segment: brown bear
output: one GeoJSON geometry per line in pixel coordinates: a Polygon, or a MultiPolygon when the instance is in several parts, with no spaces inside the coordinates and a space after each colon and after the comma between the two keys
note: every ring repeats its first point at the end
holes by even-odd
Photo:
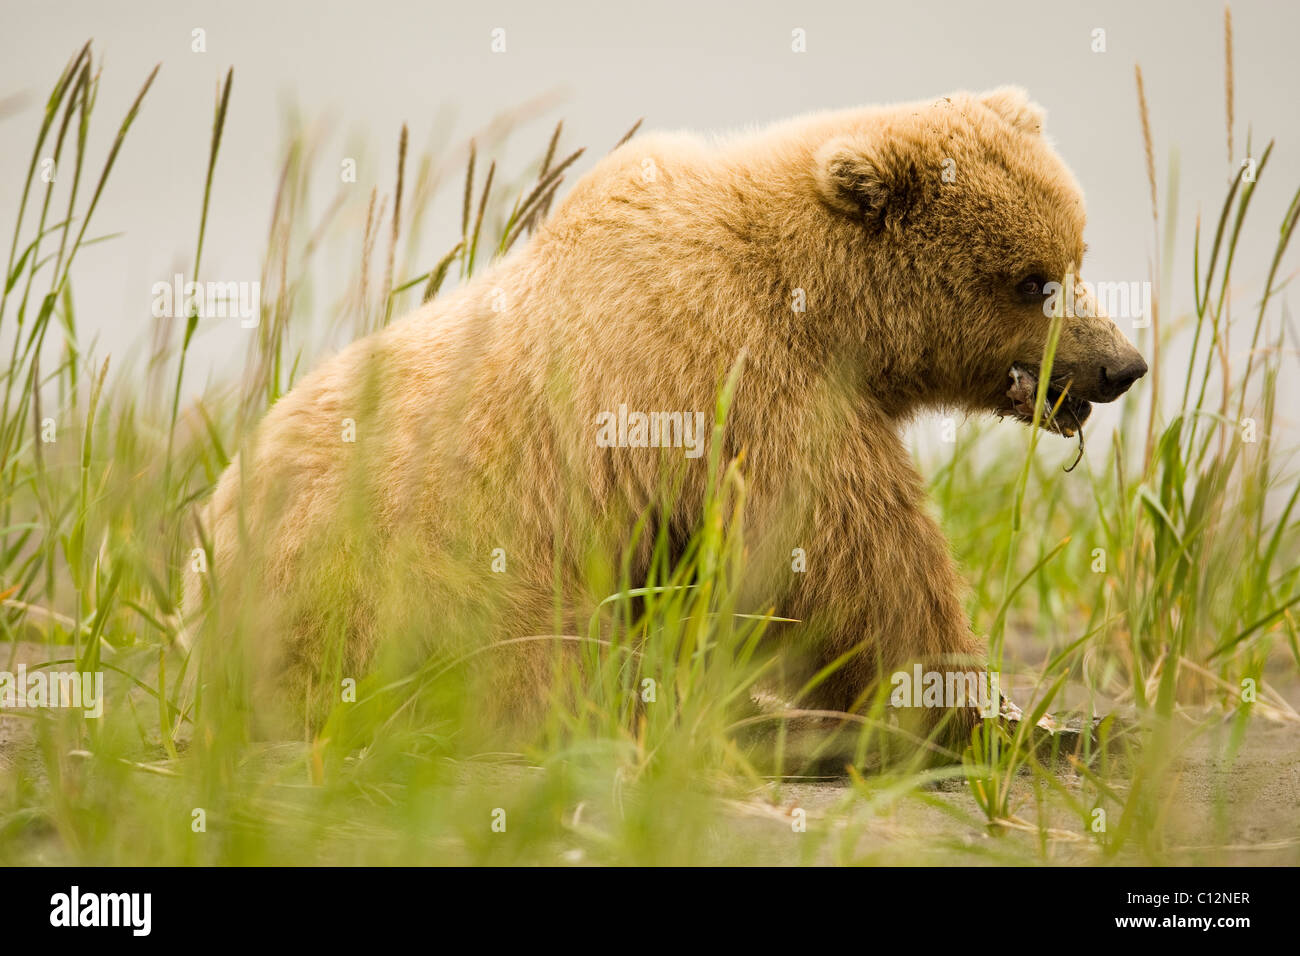
{"type": "MultiPolygon", "coordinates": [[[[816,113],[713,144],[684,134],[638,135],[583,176],[529,242],[473,281],[327,360],[276,404],[221,480],[202,518],[218,583],[213,594],[221,622],[204,640],[217,653],[236,629],[250,641],[238,679],[276,691],[291,719],[318,721],[341,676],[360,676],[386,647],[415,660],[498,641],[483,708],[523,710],[548,675],[556,643],[525,637],[583,632],[592,607],[606,595],[592,590],[592,560],[614,566],[637,517],[654,511],[667,473],[675,475],[672,502],[653,519],[678,546],[690,536],[705,496],[713,414],[720,381],[743,353],[744,361],[722,436],[724,458],[744,454],[748,602],[801,622],[785,632],[795,684],[840,658],[840,666],[811,692],[807,707],[850,711],[889,670],[915,662],[977,666],[984,652],[962,609],[962,583],[899,431],[912,415],[937,406],[1028,418],[1051,321],[1043,307],[1046,287],[1075,270],[1083,256],[1084,204],[1079,185],[1042,134],[1043,112],[1017,88],[898,105],[816,113]],[[793,549],[806,555],[806,571],[791,571],[793,549]]],[[[1111,319],[1081,308],[1064,319],[1047,396],[1060,407],[1050,427],[1068,435],[1081,425],[1094,401],[1113,401],[1147,369],[1111,319]]],[[[631,581],[646,573],[643,547],[631,549],[631,581]]]]}

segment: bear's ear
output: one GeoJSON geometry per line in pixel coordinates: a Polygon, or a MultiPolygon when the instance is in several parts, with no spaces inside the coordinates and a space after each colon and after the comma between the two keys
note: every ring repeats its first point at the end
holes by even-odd
{"type": "Polygon", "coordinates": [[[830,140],[819,149],[814,160],[816,185],[822,199],[833,208],[873,223],[882,222],[890,210],[901,205],[905,198],[904,177],[898,174],[889,158],[870,144],[854,137],[841,137],[830,140]]]}
{"type": "Polygon", "coordinates": [[[1030,134],[1041,134],[1045,121],[1045,112],[1042,107],[1030,100],[1026,89],[1014,86],[1004,86],[984,93],[979,98],[980,102],[1017,128],[1030,134]]]}

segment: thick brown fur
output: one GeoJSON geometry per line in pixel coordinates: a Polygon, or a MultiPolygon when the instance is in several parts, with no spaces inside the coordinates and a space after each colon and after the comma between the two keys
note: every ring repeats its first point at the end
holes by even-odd
{"type": "MultiPolygon", "coordinates": [[[[707,457],[686,459],[681,449],[599,447],[596,416],[619,408],[713,412],[718,386],[741,352],[747,357],[726,427],[724,457],[743,452],[747,485],[748,603],[804,622],[784,632],[796,682],[849,651],[858,651],[803,704],[851,709],[884,672],[912,661],[979,665],[984,652],[963,611],[962,583],[899,432],[912,414],[935,407],[1004,412],[1010,366],[1040,362],[1050,323],[1040,306],[1018,299],[1015,286],[1028,273],[1059,280],[1083,258],[1084,203],[1078,184],[1042,135],[1042,112],[1017,89],[891,106],[819,113],[715,144],[681,134],[639,135],[587,172],[528,244],[469,284],[323,363],[276,404],[220,483],[203,516],[217,573],[240,567],[252,572],[217,593],[227,628],[236,607],[259,607],[252,682],[277,681],[291,699],[342,674],[358,676],[391,644],[412,661],[461,641],[502,640],[583,627],[595,601],[588,572],[593,553],[620,548],[671,470],[682,483],[668,525],[678,540],[689,534],[704,499],[707,457]],[[385,619],[395,599],[428,607],[428,619],[416,628],[385,619]],[[796,547],[807,553],[806,572],[790,568],[796,547]],[[497,548],[504,549],[506,573],[489,570],[497,548]],[[342,441],[346,418],[355,422],[356,443],[342,441]]],[[[1109,318],[1066,318],[1055,364],[1082,398],[1133,350],[1109,318]]],[[[528,712],[554,661],[556,642],[537,641],[500,648],[483,707],[528,712]]],[[[221,632],[208,631],[207,657],[223,652],[221,632]]]]}

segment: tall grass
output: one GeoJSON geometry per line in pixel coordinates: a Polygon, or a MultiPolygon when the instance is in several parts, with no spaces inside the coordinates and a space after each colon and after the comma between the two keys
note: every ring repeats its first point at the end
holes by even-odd
{"type": "MultiPolygon", "coordinates": [[[[1173,253],[1177,176],[1172,166],[1161,240],[1151,123],[1139,71],[1138,96],[1152,198],[1158,316],[1143,347],[1152,359],[1147,423],[1130,408],[1105,457],[1068,476],[1037,435],[965,429],[950,456],[927,464],[938,509],[972,581],[972,618],[989,639],[992,665],[1017,678],[1028,719],[1012,731],[988,721],[959,761],[934,767],[922,747],[899,750],[881,700],[854,717],[805,711],[797,700],[752,702],[774,662],[757,651],[780,618],[736,613],[737,580],[744,561],[744,460],[709,459],[710,489],[683,557],[672,560],[665,530],[646,514],[634,532],[652,555],[647,579],[633,580],[625,555],[596,556],[590,573],[610,597],[585,627],[527,638],[570,646],[573,666],[558,669],[538,735],[516,753],[487,752],[474,740],[475,703],[464,694],[473,654],[435,656],[413,671],[363,680],[356,704],[334,709],[321,731],[298,742],[256,743],[246,713],[196,691],[180,598],[184,571],[207,545],[192,516],[262,412],[299,380],[320,344],[301,331],[312,303],[313,257],[332,237],[356,245],[355,232],[338,227],[341,196],[314,225],[303,221],[317,141],[302,133],[289,143],[268,239],[261,314],[244,380],[219,383],[183,405],[186,358],[200,328],[189,312],[178,344],[160,335],[148,363],[157,403],[79,340],[71,269],[79,249],[98,240],[89,224],[156,69],[123,120],[87,202],[79,189],[100,75],[88,44],[64,66],[46,102],[21,199],[0,295],[0,332],[12,337],[0,425],[0,594],[8,669],[36,644],[40,664],[105,670],[109,698],[101,720],[70,710],[8,712],[31,730],[0,753],[0,861],[112,863],[535,863],[868,862],[942,858],[993,862],[1220,861],[1231,857],[1229,800],[1219,793],[1211,820],[1189,822],[1176,812],[1180,759],[1207,740],[1230,761],[1255,727],[1300,725],[1276,684],[1295,688],[1300,666],[1294,609],[1300,598],[1294,510],[1300,490],[1276,401],[1285,355],[1276,310],[1300,195],[1282,212],[1266,286],[1233,312],[1232,267],[1272,145],[1261,152],[1252,182],[1237,168],[1211,228],[1195,227],[1193,312],[1174,318],[1163,277],[1173,253]],[[1144,731],[1061,762],[1030,729],[1046,711],[1119,712],[1144,731]],[[1185,376],[1160,361],[1175,333],[1192,336],[1185,376]],[[74,158],[56,186],[37,175],[42,156],[61,164],[66,146],[74,158]],[[1227,346],[1244,313],[1251,346],[1239,361],[1227,346]],[[999,439],[1021,450],[988,458],[974,453],[999,439]]],[[[520,241],[542,220],[581,150],[560,156],[558,125],[533,169],[511,181],[482,153],[496,144],[490,134],[465,149],[460,235],[452,248],[416,265],[417,228],[436,190],[452,183],[449,164],[427,154],[412,161],[402,127],[392,200],[372,187],[355,279],[332,306],[358,336],[475,274],[520,241]],[[381,280],[372,282],[374,242],[389,227],[381,280]]],[[[218,87],[193,259],[198,274],[225,117],[239,106],[230,74],[218,87]]],[[[1300,862],[1300,834],[1284,832],[1268,858],[1300,862]]],[[[739,366],[720,386],[715,429],[724,423],[739,366]]],[[[233,626],[251,636],[259,623],[253,607],[233,626]]],[[[1047,412],[1043,373],[1036,413],[1047,412]]]]}

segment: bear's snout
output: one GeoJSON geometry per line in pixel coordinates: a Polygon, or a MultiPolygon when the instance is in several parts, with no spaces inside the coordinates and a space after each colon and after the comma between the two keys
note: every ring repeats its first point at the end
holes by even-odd
{"type": "Polygon", "coordinates": [[[1070,394],[1082,400],[1103,403],[1113,402],[1127,392],[1130,387],[1147,373],[1148,367],[1142,355],[1104,311],[1090,303],[1086,312],[1075,317],[1065,331],[1053,368],[1053,380],[1071,380],[1070,394]]]}
{"type": "Polygon", "coordinates": [[[1104,365],[1100,368],[1099,400],[1103,402],[1114,401],[1126,392],[1131,385],[1147,373],[1149,367],[1141,355],[1134,351],[1132,355],[1126,357],[1115,363],[1104,365]]]}

